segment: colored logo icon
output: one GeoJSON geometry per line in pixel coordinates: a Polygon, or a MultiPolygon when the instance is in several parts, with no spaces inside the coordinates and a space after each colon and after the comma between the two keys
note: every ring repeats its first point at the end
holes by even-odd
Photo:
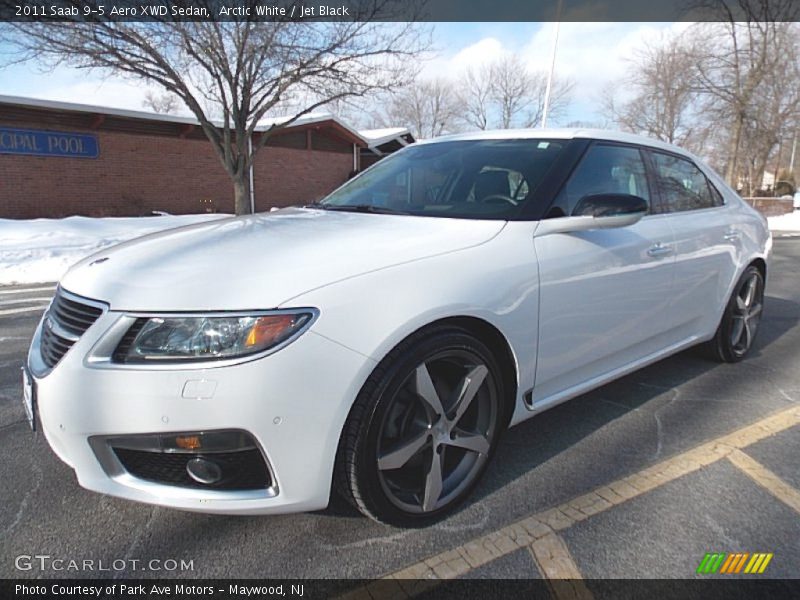
{"type": "Polygon", "coordinates": [[[695,572],[699,574],[760,574],[764,573],[768,565],[773,557],[773,553],[706,553],[695,572]]]}

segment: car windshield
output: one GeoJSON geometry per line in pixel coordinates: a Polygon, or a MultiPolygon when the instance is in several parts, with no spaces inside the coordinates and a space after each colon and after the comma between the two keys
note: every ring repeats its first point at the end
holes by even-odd
{"type": "Polygon", "coordinates": [[[458,218],[505,219],[513,217],[532,197],[535,190],[565,145],[565,140],[513,139],[509,140],[482,140],[441,142],[411,146],[381,161],[328,196],[319,206],[326,209],[381,213],[391,213],[458,218]]]}

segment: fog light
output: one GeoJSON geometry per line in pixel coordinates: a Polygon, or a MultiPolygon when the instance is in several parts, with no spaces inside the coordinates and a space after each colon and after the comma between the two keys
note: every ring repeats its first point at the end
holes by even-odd
{"type": "Polygon", "coordinates": [[[213,484],[219,482],[222,477],[222,470],[220,466],[214,462],[204,458],[198,457],[188,461],[186,467],[186,471],[193,480],[203,484],[213,484]]]}

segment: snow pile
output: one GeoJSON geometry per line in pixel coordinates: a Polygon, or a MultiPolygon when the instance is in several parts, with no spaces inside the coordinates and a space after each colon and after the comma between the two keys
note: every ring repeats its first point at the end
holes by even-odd
{"type": "Polygon", "coordinates": [[[800,232],[800,210],[795,210],[794,212],[772,217],[768,217],[769,229],[772,231],[787,231],[800,232]]]}
{"type": "Polygon", "coordinates": [[[222,214],[199,214],[195,215],[141,217],[137,218],[93,218],[76,216],[60,219],[12,220],[0,218],[0,284],[50,282],[58,281],[71,265],[89,255],[104,248],[127,240],[151,233],[213,219],[230,216],[222,214]]]}

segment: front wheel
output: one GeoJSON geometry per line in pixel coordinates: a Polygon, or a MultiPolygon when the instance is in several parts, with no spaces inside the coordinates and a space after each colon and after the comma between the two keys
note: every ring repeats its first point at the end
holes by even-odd
{"type": "Polygon", "coordinates": [[[714,357],[723,362],[737,362],[743,359],[752,346],[759,325],[763,310],[764,294],[764,279],[759,269],[751,265],[744,272],[737,283],[734,289],[714,338],[709,343],[709,349],[714,357]]]}
{"type": "Polygon", "coordinates": [[[424,525],[436,520],[451,510],[467,496],[480,478],[493,452],[505,423],[503,407],[503,382],[492,354],[484,344],[460,328],[444,327],[417,334],[400,345],[377,367],[365,384],[352,409],[344,430],[337,465],[337,486],[340,492],[364,514],[376,520],[399,525],[424,525]]]}

